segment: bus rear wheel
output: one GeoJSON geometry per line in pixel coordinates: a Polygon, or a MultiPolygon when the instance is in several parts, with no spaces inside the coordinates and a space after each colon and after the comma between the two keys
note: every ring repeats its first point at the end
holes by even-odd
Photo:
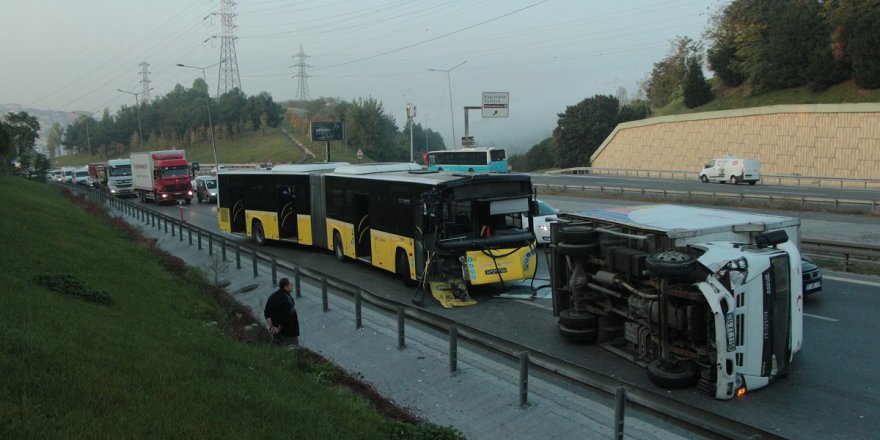
{"type": "Polygon", "coordinates": [[[410,269],[409,260],[403,250],[398,250],[397,255],[396,269],[397,275],[401,277],[403,282],[404,286],[409,287],[414,287],[417,283],[411,279],[410,273],[410,269]]]}
{"type": "Polygon", "coordinates": [[[252,230],[252,235],[255,243],[261,246],[265,245],[266,241],[264,231],[261,222],[257,220],[253,223],[252,230]]]}
{"type": "Polygon", "coordinates": [[[334,250],[334,254],[336,259],[341,262],[345,262],[346,260],[343,247],[342,241],[340,236],[338,232],[334,232],[333,244],[334,250]]]}

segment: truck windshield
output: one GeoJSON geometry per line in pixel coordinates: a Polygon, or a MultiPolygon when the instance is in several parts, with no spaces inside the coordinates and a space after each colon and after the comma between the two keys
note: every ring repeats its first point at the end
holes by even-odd
{"type": "Polygon", "coordinates": [[[184,165],[175,166],[163,167],[161,169],[162,176],[164,177],[189,176],[189,168],[184,165]]]}
{"type": "Polygon", "coordinates": [[[110,166],[110,176],[116,177],[121,176],[132,176],[131,169],[131,165],[121,165],[119,166],[110,166]]]}

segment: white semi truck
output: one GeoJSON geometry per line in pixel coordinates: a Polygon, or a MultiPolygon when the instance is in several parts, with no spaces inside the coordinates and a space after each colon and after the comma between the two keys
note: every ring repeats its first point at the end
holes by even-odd
{"type": "Polygon", "coordinates": [[[643,206],[596,209],[558,215],[559,221],[552,226],[550,271],[554,311],[561,335],[572,342],[595,343],[647,368],[648,378],[662,388],[684,388],[694,385],[717,399],[728,399],[765,386],[786,374],[795,355],[801,348],[803,336],[803,296],[800,254],[798,250],[800,219],[673,205],[647,205],[643,206]]]}
{"type": "Polygon", "coordinates": [[[119,197],[136,197],[137,195],[133,187],[132,168],[130,159],[115,159],[108,160],[105,168],[106,172],[106,182],[107,190],[113,195],[119,197]]]}

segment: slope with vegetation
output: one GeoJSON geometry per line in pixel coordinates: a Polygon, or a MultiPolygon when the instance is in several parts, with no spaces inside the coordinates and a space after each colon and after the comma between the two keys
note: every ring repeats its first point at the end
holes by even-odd
{"type": "Polygon", "coordinates": [[[290,352],[262,342],[246,342],[240,329],[252,320],[245,309],[206,283],[202,271],[187,268],[180,259],[160,252],[120,220],[111,219],[83,199],[69,196],[81,209],[62,196],[57,187],[8,176],[0,179],[0,206],[9,207],[0,218],[0,266],[5,271],[0,306],[0,438],[279,438],[363,439],[462,438],[458,431],[420,422],[385,403],[378,406],[344,385],[353,382],[331,365],[311,359],[305,351],[290,352]]]}

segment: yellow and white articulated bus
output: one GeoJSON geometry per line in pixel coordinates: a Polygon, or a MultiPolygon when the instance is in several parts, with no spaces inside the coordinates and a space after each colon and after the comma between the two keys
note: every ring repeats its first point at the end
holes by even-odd
{"type": "Polygon", "coordinates": [[[422,171],[417,164],[396,163],[355,165],[325,164],[279,166],[271,170],[230,171],[219,174],[219,220],[222,231],[251,235],[259,244],[269,240],[289,241],[329,249],[340,261],[357,260],[397,274],[410,286],[420,282],[445,308],[474,304],[467,292],[467,286],[529,279],[534,276],[537,264],[534,237],[531,226],[532,214],[536,208],[530,177],[524,174],[453,174],[422,171]],[[523,224],[524,213],[529,224],[523,224]]]}

